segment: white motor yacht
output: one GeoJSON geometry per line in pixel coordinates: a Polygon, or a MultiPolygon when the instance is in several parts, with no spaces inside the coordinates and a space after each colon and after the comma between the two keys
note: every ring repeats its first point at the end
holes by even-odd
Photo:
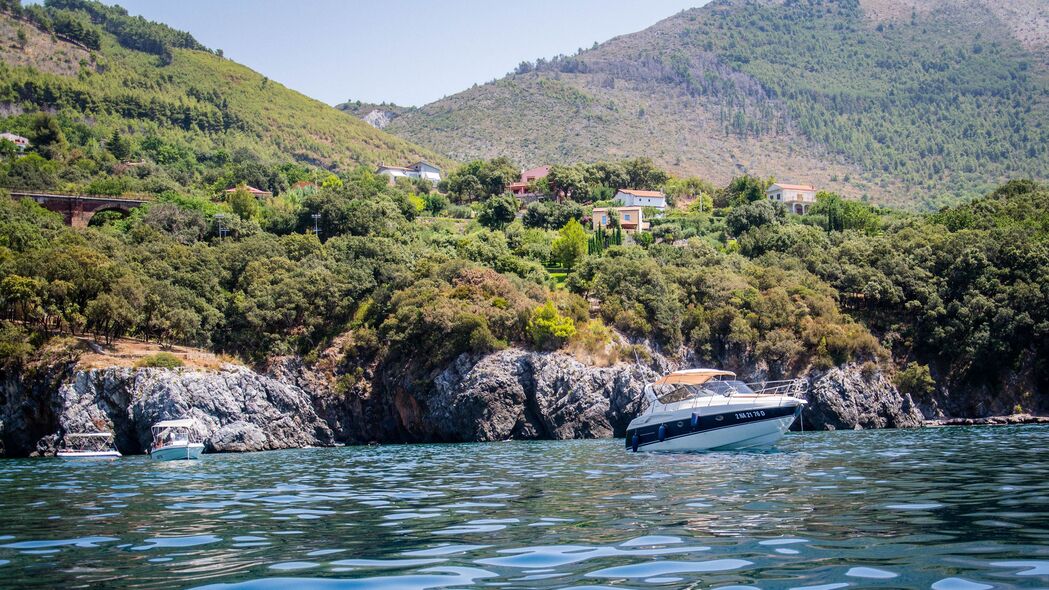
{"type": "Polygon", "coordinates": [[[150,458],[158,460],[194,460],[199,458],[204,449],[204,445],[199,440],[196,428],[196,421],[192,419],[182,419],[158,422],[152,426],[153,442],[149,451],[150,458]]]}
{"type": "Polygon", "coordinates": [[[56,453],[57,457],[67,459],[110,459],[122,457],[121,453],[114,447],[114,434],[107,432],[97,433],[68,433],[63,438],[63,447],[56,453]]]}
{"type": "Polygon", "coordinates": [[[747,449],[769,447],[779,440],[799,415],[806,402],[800,397],[805,393],[806,382],[800,379],[747,384],[737,380],[733,372],[711,369],[692,369],[673,372],[646,386],[645,397],[653,401],[647,411],[630,422],[626,435],[626,448],[635,451],[690,451],[747,449]]]}

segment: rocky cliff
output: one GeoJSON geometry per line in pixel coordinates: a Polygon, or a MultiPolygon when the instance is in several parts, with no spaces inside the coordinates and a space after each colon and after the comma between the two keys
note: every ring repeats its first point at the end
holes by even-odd
{"type": "Polygon", "coordinates": [[[462,355],[431,379],[419,380],[409,375],[370,375],[342,394],[332,391],[329,380],[291,358],[271,369],[274,376],[313,391],[322,414],[327,418],[339,439],[351,443],[492,441],[510,439],[559,439],[621,436],[629,420],[645,407],[640,397],[645,384],[657,374],[650,369],[621,363],[609,368],[590,367],[561,352],[535,352],[512,348],[482,356],[462,355]]]}
{"type": "Polygon", "coordinates": [[[0,433],[6,455],[52,454],[64,433],[75,432],[113,431],[117,444],[122,453],[141,453],[151,441],[150,425],[161,420],[188,417],[196,418],[208,452],[253,451],[333,444],[333,436],[327,425],[314,411],[310,395],[297,387],[260,375],[244,367],[225,365],[220,371],[111,368],[79,371],[67,366],[48,373],[42,383],[38,378],[7,380],[1,394],[2,426],[0,433]],[[63,375],[67,378],[59,384],[54,375],[63,375]]]}
{"type": "MultiPolygon", "coordinates": [[[[909,395],[900,393],[883,372],[852,365],[830,369],[824,373],[809,376],[810,386],[806,396],[808,403],[803,415],[804,427],[808,429],[824,430],[919,427],[923,425],[924,417],[909,395]]],[[[802,423],[796,423],[795,428],[801,427],[802,423]]]]}
{"type": "MultiPolygon", "coordinates": [[[[428,379],[392,371],[361,371],[348,388],[339,376],[291,357],[273,365],[265,376],[243,367],[225,365],[220,371],[116,368],[77,370],[73,361],[3,380],[0,390],[0,435],[6,455],[46,454],[54,452],[64,432],[114,431],[118,448],[125,453],[141,453],[150,443],[150,425],[163,419],[196,417],[209,452],[262,450],[350,443],[495,441],[509,439],[560,439],[622,436],[629,421],[651,403],[643,395],[644,385],[658,375],[646,365],[621,363],[605,368],[589,366],[561,352],[535,352],[512,348],[485,355],[463,355],[428,379]]],[[[805,429],[846,429],[920,426],[923,417],[909,397],[901,394],[881,372],[850,365],[810,375],[805,429]]]]}

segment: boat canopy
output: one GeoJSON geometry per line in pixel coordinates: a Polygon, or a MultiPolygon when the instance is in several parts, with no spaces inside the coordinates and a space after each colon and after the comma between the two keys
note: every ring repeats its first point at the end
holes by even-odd
{"type": "Polygon", "coordinates": [[[179,419],[175,420],[169,420],[158,422],[151,427],[154,429],[177,428],[189,428],[194,426],[197,421],[193,419],[179,419]]]}
{"type": "Polygon", "coordinates": [[[100,432],[98,433],[69,433],[65,434],[65,438],[112,438],[114,434],[107,432],[100,432]]]}
{"type": "Polygon", "coordinates": [[[732,372],[714,369],[687,369],[673,372],[662,377],[654,383],[657,385],[668,385],[672,384],[691,385],[701,385],[717,377],[728,377],[735,378],[735,374],[732,372]]]}

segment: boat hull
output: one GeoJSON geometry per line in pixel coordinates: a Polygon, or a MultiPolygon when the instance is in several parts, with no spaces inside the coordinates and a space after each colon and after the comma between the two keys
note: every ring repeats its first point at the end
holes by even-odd
{"type": "Polygon", "coordinates": [[[180,460],[194,460],[199,459],[204,449],[204,445],[199,443],[191,443],[183,445],[172,445],[150,450],[150,457],[155,460],[165,461],[180,460]]]}
{"type": "Polygon", "coordinates": [[[659,422],[628,429],[626,436],[626,449],[643,452],[676,452],[720,450],[757,449],[771,447],[785,434],[800,413],[801,404],[763,408],[736,409],[694,417],[691,412],[670,416],[659,422]]]}
{"type": "Polygon", "coordinates": [[[112,459],[119,458],[123,455],[117,451],[74,451],[64,450],[62,451],[58,451],[56,455],[58,458],[69,459],[112,459]]]}

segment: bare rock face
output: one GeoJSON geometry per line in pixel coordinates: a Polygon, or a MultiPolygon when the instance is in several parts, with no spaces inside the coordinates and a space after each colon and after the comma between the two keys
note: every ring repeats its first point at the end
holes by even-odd
{"type": "Polygon", "coordinates": [[[151,425],[162,420],[181,418],[195,418],[208,452],[269,450],[333,444],[333,436],[326,423],[316,415],[309,395],[301,389],[257,374],[246,368],[229,365],[217,372],[187,370],[110,368],[75,372],[71,380],[59,386],[53,396],[53,431],[37,440],[35,453],[48,454],[54,451],[64,433],[106,431],[115,432],[118,449],[125,453],[143,452],[151,442],[151,425]]]}
{"type": "Polygon", "coordinates": [[[639,397],[646,383],[656,375],[651,369],[621,363],[607,369],[584,365],[565,353],[528,351],[512,348],[485,355],[462,355],[441,371],[427,378],[383,374],[357,386],[351,391],[338,394],[313,388],[310,370],[300,364],[287,362],[271,368],[271,373],[314,392],[317,407],[336,431],[339,439],[352,444],[379,442],[445,442],[494,441],[510,439],[559,439],[607,437],[623,433],[628,423],[645,404],[639,397]]]}
{"type": "Polygon", "coordinates": [[[399,116],[398,113],[378,109],[374,109],[363,116],[362,118],[365,122],[374,127],[380,129],[387,127],[392,120],[399,116]]]}
{"type": "Polygon", "coordinates": [[[646,383],[656,375],[650,369],[620,363],[607,369],[588,366],[563,353],[530,352],[519,349],[508,349],[487,355],[476,361],[464,355],[434,379],[433,388],[418,400],[422,409],[421,420],[433,426],[437,440],[463,440],[486,441],[520,438],[564,439],[610,437],[624,432],[627,425],[643,405],[640,396],[646,383]]]}
{"type": "MultiPolygon", "coordinates": [[[[848,365],[843,367],[833,368],[822,374],[813,376],[807,396],[808,405],[804,412],[804,428],[820,430],[920,427],[924,422],[923,416],[909,395],[901,394],[890,380],[879,370],[865,371],[855,365],[848,365]]],[[[796,422],[795,428],[801,426],[796,422]]]]}

